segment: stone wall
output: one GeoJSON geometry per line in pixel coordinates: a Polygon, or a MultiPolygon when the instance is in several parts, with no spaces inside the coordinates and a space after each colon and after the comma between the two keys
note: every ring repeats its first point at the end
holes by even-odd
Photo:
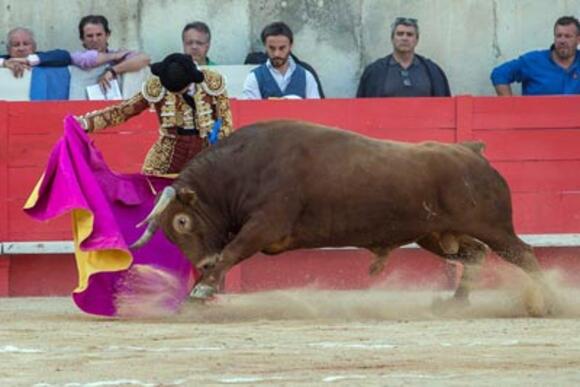
{"type": "Polygon", "coordinates": [[[295,32],[294,52],[317,69],[329,97],[351,97],[355,94],[359,76],[366,65],[391,51],[390,24],[396,16],[416,17],[419,21],[421,31],[418,52],[436,61],[446,71],[454,94],[492,95],[493,90],[489,81],[490,70],[498,63],[529,50],[547,48],[551,44],[553,23],[560,15],[579,15],[580,0],[289,0],[84,0],[0,0],[0,44],[5,45],[5,33],[14,26],[26,26],[35,30],[40,50],[59,47],[74,50],[81,48],[77,28],[80,17],[91,13],[104,14],[110,21],[112,31],[111,46],[142,49],[156,61],[168,53],[181,50],[180,32],[186,22],[202,20],[209,24],[213,35],[210,57],[221,64],[240,64],[249,50],[262,50],[259,34],[262,28],[271,21],[282,20],[288,23],[295,32]]]}

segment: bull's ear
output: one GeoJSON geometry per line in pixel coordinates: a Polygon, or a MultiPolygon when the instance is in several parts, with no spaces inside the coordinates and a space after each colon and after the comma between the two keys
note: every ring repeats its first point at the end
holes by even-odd
{"type": "Polygon", "coordinates": [[[184,187],[179,189],[179,191],[178,196],[181,202],[188,204],[192,207],[196,203],[198,198],[196,192],[191,189],[187,187],[184,187]]]}

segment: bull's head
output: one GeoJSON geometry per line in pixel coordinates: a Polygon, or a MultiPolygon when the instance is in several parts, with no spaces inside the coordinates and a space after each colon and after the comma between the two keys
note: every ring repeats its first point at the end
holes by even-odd
{"type": "Polygon", "coordinates": [[[197,199],[195,192],[187,188],[182,188],[177,191],[173,186],[168,186],[163,190],[150,214],[139,225],[147,224],[147,228],[140,238],[130,247],[133,249],[140,248],[150,240],[159,227],[162,229],[169,240],[178,246],[181,250],[192,262],[197,267],[199,262],[203,260],[208,254],[203,242],[203,236],[205,228],[195,210],[197,199]]]}

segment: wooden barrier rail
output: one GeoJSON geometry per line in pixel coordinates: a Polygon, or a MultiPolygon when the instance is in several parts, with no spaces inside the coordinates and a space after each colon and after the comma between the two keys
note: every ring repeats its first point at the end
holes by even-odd
{"type": "MultiPolygon", "coordinates": [[[[541,235],[548,238],[553,234],[573,241],[580,228],[580,97],[522,97],[502,98],[461,96],[452,98],[375,99],[361,100],[347,99],[311,101],[231,101],[236,127],[262,120],[284,118],[306,120],[354,131],[373,137],[407,141],[435,140],[449,142],[479,139],[487,144],[485,155],[504,176],[512,189],[516,230],[520,233],[541,235]]],[[[0,241],[6,250],[0,261],[0,295],[25,295],[64,294],[72,289],[76,278],[73,259],[70,255],[30,254],[13,254],[7,246],[25,246],[21,243],[70,240],[70,219],[58,219],[45,225],[29,219],[21,210],[24,201],[42,172],[50,150],[61,134],[63,117],[67,114],[78,114],[101,107],[108,103],[86,102],[0,102],[0,241]]],[[[238,266],[228,278],[229,289],[238,291],[298,285],[316,281],[320,284],[347,287],[363,287],[369,284],[365,265],[361,265],[359,257],[365,253],[348,251],[293,252],[274,258],[258,257],[238,266]]],[[[145,113],[129,122],[92,136],[113,169],[123,172],[138,171],[148,148],[157,136],[157,122],[153,113],[145,113]]],[[[401,268],[410,282],[440,276],[444,266],[417,250],[399,252],[386,275],[401,268]]],[[[579,247],[546,248],[542,260],[547,265],[556,262],[562,267],[578,269],[579,247]]],[[[577,242],[566,243],[577,247],[577,242]]]]}

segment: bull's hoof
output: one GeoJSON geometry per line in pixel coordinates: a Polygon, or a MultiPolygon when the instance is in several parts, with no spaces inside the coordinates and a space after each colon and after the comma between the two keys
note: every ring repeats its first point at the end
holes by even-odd
{"type": "Polygon", "coordinates": [[[464,310],[470,306],[469,298],[463,297],[452,297],[447,299],[443,299],[438,297],[432,301],[431,309],[435,314],[440,315],[444,315],[456,313],[464,310]]]}
{"type": "Polygon", "coordinates": [[[194,288],[190,294],[190,298],[193,300],[203,301],[207,301],[211,299],[217,292],[217,291],[214,287],[204,284],[199,284],[194,287],[194,288]]]}
{"type": "Polygon", "coordinates": [[[561,306],[552,290],[544,285],[533,284],[527,287],[524,292],[523,297],[524,304],[527,312],[530,317],[537,317],[535,318],[544,317],[555,316],[561,313],[561,306]]]}
{"type": "Polygon", "coordinates": [[[372,276],[376,276],[380,274],[383,271],[384,267],[384,262],[383,262],[380,260],[376,260],[370,265],[369,270],[369,275],[372,276]]]}
{"type": "Polygon", "coordinates": [[[526,292],[524,301],[527,314],[531,317],[539,318],[548,316],[549,311],[542,297],[543,296],[533,295],[533,292],[527,291],[526,292]]]}

